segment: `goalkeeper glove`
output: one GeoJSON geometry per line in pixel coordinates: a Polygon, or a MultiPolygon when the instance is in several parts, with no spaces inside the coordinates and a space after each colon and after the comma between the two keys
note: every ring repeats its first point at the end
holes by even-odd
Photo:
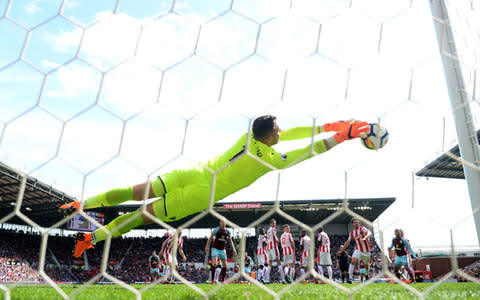
{"type": "Polygon", "coordinates": [[[346,121],[336,121],[338,122],[327,123],[323,125],[324,131],[327,132],[331,132],[333,131],[338,132],[343,130],[348,124],[346,121]]]}
{"type": "Polygon", "coordinates": [[[346,140],[348,140],[360,137],[360,133],[365,133],[369,131],[369,125],[367,122],[361,121],[357,121],[355,120],[350,123],[346,123],[346,126],[340,131],[335,134],[334,137],[338,144],[346,140]]]}

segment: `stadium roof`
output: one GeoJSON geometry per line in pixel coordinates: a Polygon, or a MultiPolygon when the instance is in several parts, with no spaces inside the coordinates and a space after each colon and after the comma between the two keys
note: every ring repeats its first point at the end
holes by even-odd
{"type": "Polygon", "coordinates": [[[19,209],[20,214],[27,216],[38,225],[42,227],[49,227],[59,221],[61,217],[57,210],[60,205],[74,200],[74,197],[68,195],[63,192],[56,189],[49,185],[29,176],[26,176],[25,188],[23,198],[18,202],[19,193],[22,177],[21,173],[6,165],[0,161],[0,223],[27,224],[18,215],[14,213],[18,203],[22,203],[19,209]]]}
{"type": "MultiPolygon", "coordinates": [[[[460,146],[456,145],[447,152],[443,154],[431,162],[426,166],[416,173],[417,176],[432,177],[446,178],[453,179],[465,179],[463,167],[463,164],[456,160],[452,158],[446,153],[449,153],[457,157],[460,157],[460,152],[459,147],[460,146]]],[[[477,133],[477,137],[480,141],[480,129],[477,133]]]]}
{"type": "MultiPolygon", "coordinates": [[[[328,199],[326,200],[302,200],[280,201],[280,209],[284,212],[305,224],[310,225],[317,224],[324,220],[342,207],[343,199],[328,199]]],[[[275,201],[259,201],[257,202],[219,202],[215,204],[215,211],[241,227],[246,227],[256,221],[265,214],[275,208],[275,201]]],[[[359,215],[372,222],[380,216],[395,200],[395,198],[361,198],[357,199],[349,199],[349,208],[359,215]]],[[[117,216],[120,213],[132,211],[138,208],[138,206],[132,205],[110,207],[108,211],[102,209],[107,220],[117,216]]],[[[193,228],[206,228],[218,226],[218,219],[209,214],[190,226],[193,228]]],[[[352,217],[346,213],[342,213],[329,222],[337,224],[344,224],[349,223],[352,217]]],[[[288,219],[277,213],[272,214],[262,224],[268,223],[270,218],[275,218],[278,224],[291,223],[288,219]]],[[[181,221],[171,223],[175,228],[194,217],[192,216],[181,221]]],[[[147,228],[156,228],[158,225],[151,225],[147,228]]]]}
{"type": "MultiPolygon", "coordinates": [[[[0,162],[0,223],[29,224],[18,215],[24,215],[42,227],[50,227],[64,218],[57,210],[60,205],[74,200],[74,198],[30,176],[26,177],[24,196],[21,202],[17,202],[22,178],[21,173],[0,162]],[[17,203],[21,203],[20,214],[16,213],[17,203]]],[[[281,201],[280,208],[289,215],[306,224],[317,224],[332,214],[342,206],[343,199],[331,199],[327,200],[303,200],[281,201]]],[[[220,202],[215,205],[216,211],[241,227],[245,227],[255,221],[275,207],[275,203],[271,201],[245,202],[244,203],[232,202],[225,203],[220,202]]],[[[361,199],[349,199],[349,208],[368,220],[373,221],[394,202],[396,198],[363,198],[361,199]]],[[[120,205],[113,207],[103,207],[94,210],[105,213],[105,222],[109,222],[120,214],[136,210],[140,205],[120,205]]],[[[189,227],[196,228],[208,228],[218,225],[218,219],[209,214],[189,227]]],[[[329,223],[348,223],[352,217],[348,214],[341,213],[329,223]]],[[[280,224],[289,221],[277,213],[270,216],[263,223],[267,223],[269,218],[274,217],[280,224]]],[[[192,217],[170,224],[176,227],[184,223],[192,217]]],[[[146,228],[158,228],[158,224],[152,224],[146,228]]]]}

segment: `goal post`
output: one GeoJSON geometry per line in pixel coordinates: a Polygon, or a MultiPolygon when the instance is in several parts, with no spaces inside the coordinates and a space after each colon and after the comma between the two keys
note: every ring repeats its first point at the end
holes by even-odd
{"type": "Polygon", "coordinates": [[[468,188],[478,240],[480,243],[480,215],[478,212],[480,208],[480,191],[479,187],[480,179],[480,155],[479,144],[474,124],[467,87],[465,82],[452,28],[448,13],[446,4],[444,0],[430,0],[430,5],[433,19],[446,82],[452,110],[461,157],[462,161],[469,162],[478,168],[463,163],[463,168],[468,188]]]}

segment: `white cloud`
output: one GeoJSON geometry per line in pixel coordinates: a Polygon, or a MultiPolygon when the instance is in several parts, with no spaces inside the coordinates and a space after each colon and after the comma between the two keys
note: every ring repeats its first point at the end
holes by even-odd
{"type": "Polygon", "coordinates": [[[253,53],[255,49],[255,45],[257,34],[259,28],[257,24],[232,13],[228,13],[202,26],[202,31],[201,31],[197,47],[197,54],[224,69],[253,53]]]}
{"type": "Polygon", "coordinates": [[[99,86],[99,75],[92,69],[82,65],[72,64],[58,70],[58,77],[60,80],[59,86],[62,90],[56,90],[56,96],[60,96],[64,98],[69,99],[73,98],[88,91],[96,91],[99,86]]]}
{"type": "Polygon", "coordinates": [[[28,14],[33,15],[38,13],[43,12],[43,9],[37,5],[39,2],[40,1],[36,0],[25,4],[24,7],[25,10],[28,14]]]}
{"type": "Polygon", "coordinates": [[[133,56],[136,48],[136,44],[140,30],[140,25],[136,20],[124,14],[116,14],[106,18],[100,22],[88,28],[85,33],[80,52],[80,56],[88,61],[101,70],[107,70],[117,65],[123,61],[133,56]]]}
{"type": "MultiPolygon", "coordinates": [[[[233,9],[243,15],[253,19],[258,23],[262,23],[266,22],[270,18],[288,13],[292,1],[284,0],[244,0],[242,1],[234,1],[233,5],[233,9]]],[[[298,1],[293,4],[304,3],[304,1],[298,1]]]]}
{"type": "Polygon", "coordinates": [[[143,29],[138,46],[138,56],[148,62],[165,69],[193,54],[195,47],[197,37],[200,27],[198,23],[190,19],[176,15],[168,15],[152,23],[147,24],[143,29]]]}
{"type": "MultiPolygon", "coordinates": [[[[51,35],[51,39],[55,46],[56,50],[56,51],[63,52],[69,52],[73,49],[75,49],[76,50],[79,45],[80,39],[82,33],[82,29],[80,28],[76,28],[75,30],[71,31],[60,30],[60,34],[52,36],[51,35]]],[[[48,35],[47,37],[47,41],[49,39],[48,35]]]]}
{"type": "Polygon", "coordinates": [[[61,66],[61,64],[51,61],[47,60],[41,60],[41,65],[46,68],[57,68],[61,66]]]}
{"type": "Polygon", "coordinates": [[[162,72],[150,64],[136,57],[135,58],[107,73],[104,78],[101,93],[99,98],[102,104],[106,104],[106,106],[122,116],[126,118],[137,112],[143,111],[147,106],[156,102],[159,94],[159,88],[162,78],[162,72]]]}
{"type": "Polygon", "coordinates": [[[20,168],[26,170],[31,170],[35,167],[46,161],[54,156],[56,149],[57,142],[60,136],[61,123],[39,109],[34,109],[9,124],[6,128],[0,155],[2,156],[9,157],[10,161],[14,164],[13,167],[20,168]]]}

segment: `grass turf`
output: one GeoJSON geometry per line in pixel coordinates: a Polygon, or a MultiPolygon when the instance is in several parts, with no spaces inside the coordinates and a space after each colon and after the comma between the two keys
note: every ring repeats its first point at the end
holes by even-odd
{"type": "MultiPolygon", "coordinates": [[[[61,289],[68,295],[74,294],[71,299],[77,300],[84,299],[105,300],[128,299],[136,299],[135,293],[118,285],[94,285],[81,289],[82,285],[60,285],[61,289]]],[[[280,295],[280,299],[306,300],[311,299],[349,299],[349,295],[345,292],[330,285],[299,284],[280,295]]],[[[203,296],[185,285],[158,285],[154,286],[142,285],[130,285],[134,290],[143,290],[141,299],[203,299],[203,296]]],[[[398,284],[377,283],[363,287],[353,294],[353,299],[379,299],[383,300],[392,299],[417,299],[416,295],[398,284]]],[[[46,299],[64,299],[53,287],[46,285],[4,285],[0,291],[0,299],[8,299],[7,294],[3,289],[7,288],[9,292],[9,298],[17,300],[46,299]]],[[[425,296],[425,299],[480,299],[480,285],[473,283],[455,283],[447,282],[441,284],[425,296]]],[[[251,284],[229,284],[208,295],[210,299],[252,299],[257,300],[274,299],[274,297],[259,287],[251,284]]],[[[419,283],[411,286],[420,292],[427,290],[433,284],[429,283],[419,283]]],[[[207,284],[197,284],[196,287],[207,293],[218,287],[207,284]]],[[[268,288],[278,293],[288,286],[277,284],[270,284],[268,288]]],[[[357,288],[359,284],[343,285],[350,289],[357,288]]]]}

